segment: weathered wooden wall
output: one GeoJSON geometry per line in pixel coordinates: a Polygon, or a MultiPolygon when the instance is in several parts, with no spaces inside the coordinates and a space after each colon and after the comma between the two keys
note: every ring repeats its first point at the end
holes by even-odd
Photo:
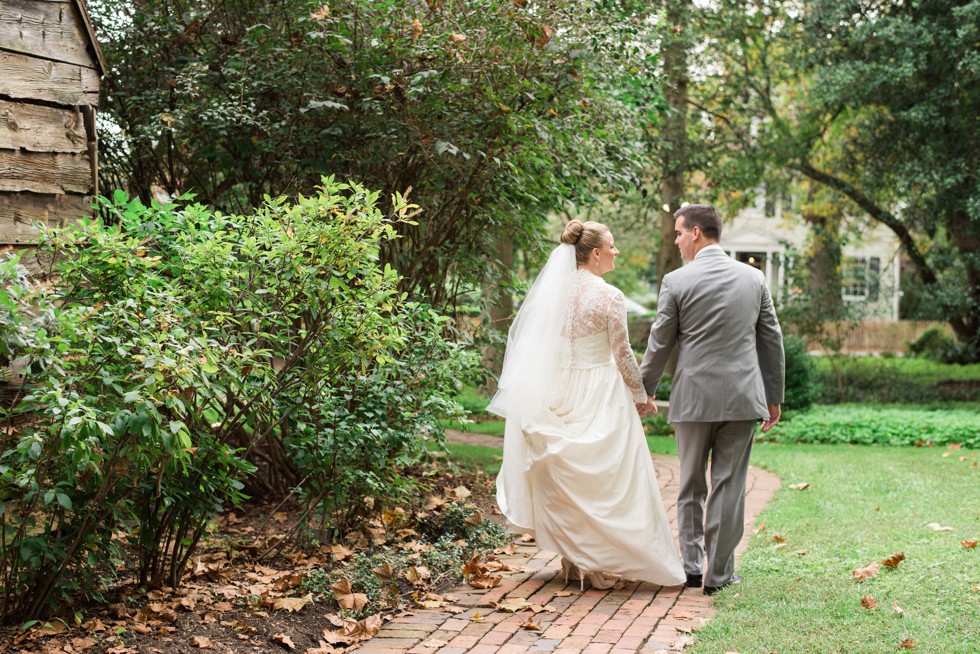
{"type": "MultiPolygon", "coordinates": [[[[60,225],[92,214],[93,197],[98,193],[98,158],[95,113],[99,98],[100,82],[106,68],[89,20],[84,0],[0,0],[0,247],[31,251],[38,238],[35,224],[60,225]]],[[[19,370],[24,361],[18,359],[0,364],[0,403],[7,405],[21,392],[19,370]]],[[[21,260],[31,271],[38,272],[28,255],[21,260]]]]}
{"type": "Polygon", "coordinates": [[[31,223],[61,224],[92,213],[92,198],[97,192],[98,167],[95,113],[104,66],[82,0],[3,0],[0,4],[0,245],[28,245],[36,241],[36,232],[31,223]]]}

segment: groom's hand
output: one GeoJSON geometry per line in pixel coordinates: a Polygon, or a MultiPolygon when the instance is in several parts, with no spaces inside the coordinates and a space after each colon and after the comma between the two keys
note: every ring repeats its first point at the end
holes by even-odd
{"type": "Polygon", "coordinates": [[[768,432],[775,424],[779,422],[781,415],[781,409],[780,404],[768,404],[769,414],[769,418],[764,420],[761,427],[761,432],[768,432]]]}

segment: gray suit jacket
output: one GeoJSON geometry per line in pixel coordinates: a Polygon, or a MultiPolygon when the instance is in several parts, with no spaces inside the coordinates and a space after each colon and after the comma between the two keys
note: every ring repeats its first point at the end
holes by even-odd
{"type": "Polygon", "coordinates": [[[679,346],[679,357],[672,385],[668,422],[711,422],[760,419],[769,417],[768,404],[782,404],[784,391],[785,367],[781,332],[763,272],[731,259],[719,247],[701,250],[692,262],[664,276],[659,296],[657,312],[640,369],[647,394],[654,394],[675,343],[679,346]]]}

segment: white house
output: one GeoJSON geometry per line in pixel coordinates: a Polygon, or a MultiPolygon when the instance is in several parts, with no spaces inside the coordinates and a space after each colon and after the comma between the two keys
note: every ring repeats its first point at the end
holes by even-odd
{"type": "MultiPolygon", "coordinates": [[[[742,210],[732,219],[725,217],[721,245],[731,257],[754,266],[763,271],[777,305],[789,294],[803,290],[790,288],[791,277],[788,273],[799,253],[804,251],[809,230],[798,214],[782,211],[780,201],[767,203],[764,194],[760,196],[755,206],[742,210]]],[[[900,279],[900,244],[894,233],[878,223],[870,223],[861,229],[858,236],[842,247],[842,297],[845,301],[863,303],[863,315],[865,319],[894,321],[899,319],[900,279]]]]}

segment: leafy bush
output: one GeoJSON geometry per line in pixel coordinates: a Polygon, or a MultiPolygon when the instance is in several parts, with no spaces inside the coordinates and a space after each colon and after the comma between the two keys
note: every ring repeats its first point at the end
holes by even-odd
{"type": "Polygon", "coordinates": [[[397,292],[398,273],[376,265],[381,242],[394,237],[394,223],[410,219],[411,206],[396,197],[394,218],[384,218],[376,207],[377,194],[327,178],[317,194],[290,204],[274,199],[250,216],[224,215],[201,207],[147,207],[118,195],[104,210],[117,218],[120,229],[89,222],[43,234],[43,249],[50,257],[51,290],[41,293],[8,267],[6,297],[17,306],[0,317],[5,351],[23,350],[35,360],[28,394],[14,411],[34,414],[0,458],[0,566],[4,579],[0,619],[38,615],[78,591],[98,597],[101,579],[122,556],[114,532],[131,534],[139,560],[138,581],[149,586],[176,585],[215,512],[243,501],[246,492],[273,498],[294,494],[305,502],[302,524],[312,516],[328,536],[349,528],[364,513],[364,493],[396,503],[412,486],[398,470],[425,455],[427,441],[440,438],[437,419],[461,413],[453,398],[458,378],[468,378],[474,358],[443,336],[449,321],[397,292]],[[21,325],[46,319],[32,340],[17,337],[21,325]]]}
{"type": "Polygon", "coordinates": [[[955,346],[955,339],[944,330],[937,327],[933,327],[923,332],[917,339],[908,344],[908,350],[910,354],[941,362],[948,362],[947,357],[955,346]]]}
{"type": "Polygon", "coordinates": [[[976,411],[966,410],[929,411],[917,408],[871,407],[860,405],[815,406],[808,411],[795,414],[788,420],[779,423],[767,433],[757,435],[763,440],[793,443],[837,443],[889,445],[901,446],[961,444],[965,447],[980,448],[980,425],[976,411]]]}
{"type": "Polygon", "coordinates": [[[812,364],[804,342],[801,338],[793,335],[785,335],[783,340],[785,356],[785,387],[784,406],[788,409],[806,409],[811,405],[814,391],[811,381],[812,371],[812,364]]]}

